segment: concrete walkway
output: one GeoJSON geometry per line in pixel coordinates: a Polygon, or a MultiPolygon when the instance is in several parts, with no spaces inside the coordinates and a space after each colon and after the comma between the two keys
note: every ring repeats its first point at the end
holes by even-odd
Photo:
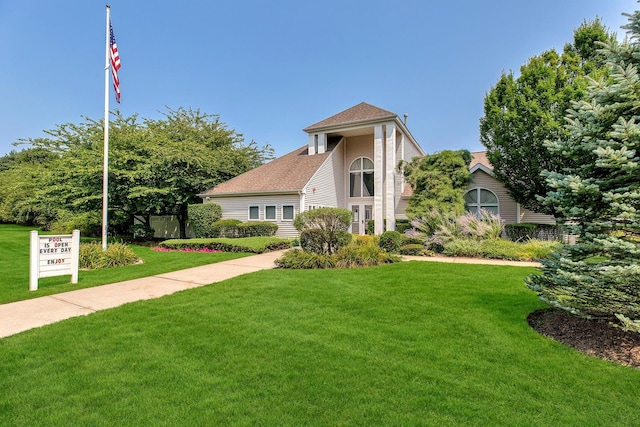
{"type": "MultiPolygon", "coordinates": [[[[156,298],[179,291],[194,288],[221,281],[244,274],[275,267],[274,260],[280,257],[284,251],[271,252],[148,277],[73,291],[0,305],[0,338],[5,337],[73,317],[85,315],[98,311],[119,306],[131,302],[156,298]]],[[[407,261],[412,260],[480,264],[529,266],[539,266],[535,263],[462,258],[406,256],[402,258],[407,261]]]]}

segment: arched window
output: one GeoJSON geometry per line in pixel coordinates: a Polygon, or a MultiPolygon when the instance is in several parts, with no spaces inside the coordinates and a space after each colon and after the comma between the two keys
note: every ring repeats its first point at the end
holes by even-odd
{"type": "Polygon", "coordinates": [[[466,193],[465,198],[465,207],[468,212],[472,212],[478,214],[481,209],[483,209],[495,215],[499,215],[499,205],[497,196],[492,191],[482,188],[474,188],[466,193]]]}
{"type": "Polygon", "coordinates": [[[374,165],[373,161],[365,157],[360,157],[352,162],[350,168],[350,197],[369,197],[374,196],[374,165]]]}

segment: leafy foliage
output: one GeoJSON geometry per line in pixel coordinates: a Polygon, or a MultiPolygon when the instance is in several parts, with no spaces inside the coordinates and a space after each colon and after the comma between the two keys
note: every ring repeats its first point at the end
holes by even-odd
{"type": "Polygon", "coordinates": [[[401,162],[400,166],[407,181],[413,188],[413,194],[407,206],[407,214],[411,219],[423,216],[428,212],[435,210],[460,214],[464,213],[464,195],[470,178],[469,167],[471,156],[467,150],[454,151],[450,150],[446,150],[422,157],[417,157],[409,162],[401,162]]]}
{"type": "Polygon", "coordinates": [[[569,131],[563,127],[565,113],[571,106],[571,102],[583,99],[587,91],[588,81],[587,75],[598,77],[606,74],[605,60],[599,49],[599,42],[611,42],[616,37],[597,19],[590,22],[585,22],[575,30],[573,44],[566,44],[562,55],[552,49],[532,58],[520,68],[520,76],[516,78],[512,73],[503,73],[499,80],[486,96],[484,102],[484,116],[480,121],[481,142],[487,149],[487,155],[497,179],[503,183],[514,200],[531,211],[555,214],[553,206],[539,202],[538,196],[545,196],[549,190],[548,184],[539,176],[543,170],[561,171],[567,160],[548,152],[544,144],[548,140],[567,139],[569,131]]]}
{"type": "Polygon", "coordinates": [[[274,237],[264,237],[231,238],[171,239],[159,243],[159,246],[171,249],[180,250],[188,248],[195,249],[207,248],[224,252],[237,252],[260,253],[277,250],[291,248],[291,240],[274,237]]]}
{"type": "Polygon", "coordinates": [[[318,269],[341,268],[367,267],[392,263],[400,261],[400,257],[386,252],[372,242],[362,243],[354,242],[343,246],[333,254],[312,252],[295,249],[286,252],[274,262],[279,268],[296,269],[318,269]]]}
{"type": "Polygon", "coordinates": [[[103,251],[101,244],[96,243],[80,244],[79,257],[79,267],[85,269],[96,269],[109,268],[130,265],[138,262],[138,256],[127,245],[120,243],[108,244],[106,251],[103,251]]]}
{"type": "Polygon", "coordinates": [[[637,122],[640,102],[638,69],[640,62],[640,11],[628,16],[631,42],[619,43],[611,40],[603,51],[608,61],[610,78],[591,81],[586,98],[575,104],[568,114],[567,137],[547,144],[551,156],[555,156],[566,164],[561,172],[551,170],[545,173],[550,190],[542,201],[555,210],[570,233],[578,235],[577,244],[568,246],[543,264],[542,274],[530,276],[527,280],[528,286],[537,293],[542,300],[579,316],[604,318],[631,330],[640,331],[640,126],[637,122]]]}
{"type": "MultiPolygon", "coordinates": [[[[208,188],[255,167],[272,157],[272,150],[269,146],[259,147],[253,142],[245,143],[243,137],[220,121],[219,116],[203,113],[198,110],[180,108],[176,110],[168,109],[162,119],[138,119],[137,115],[124,117],[116,110],[110,124],[109,163],[109,182],[110,230],[118,234],[126,233],[136,218],[149,227],[150,215],[175,215],[180,223],[180,233],[184,238],[188,205],[201,201],[197,195],[208,188]]],[[[66,123],[46,132],[47,137],[20,141],[31,146],[21,154],[13,153],[0,159],[0,220],[48,226],[64,213],[74,215],[90,212],[101,212],[102,204],[103,122],[85,118],[84,122],[78,124],[66,123]]]]}
{"type": "Polygon", "coordinates": [[[294,226],[300,233],[300,242],[303,249],[316,253],[334,254],[339,248],[351,241],[351,235],[347,232],[352,220],[352,215],[351,211],[341,208],[321,208],[299,213],[294,220],[294,226]]]}
{"type": "Polygon", "coordinates": [[[403,245],[404,241],[404,235],[397,231],[387,231],[380,235],[378,245],[383,249],[388,252],[393,253],[397,253],[403,245]]]}
{"type": "Polygon", "coordinates": [[[553,253],[561,248],[562,244],[558,242],[547,241],[531,240],[525,243],[519,243],[504,239],[495,239],[481,240],[465,238],[457,238],[444,243],[442,253],[448,256],[480,258],[522,261],[532,261],[550,257],[553,253]]]}
{"type": "Polygon", "coordinates": [[[188,205],[188,220],[196,238],[214,237],[212,229],[212,224],[219,220],[222,214],[221,206],[215,203],[206,203],[202,204],[192,204],[188,205]]]}

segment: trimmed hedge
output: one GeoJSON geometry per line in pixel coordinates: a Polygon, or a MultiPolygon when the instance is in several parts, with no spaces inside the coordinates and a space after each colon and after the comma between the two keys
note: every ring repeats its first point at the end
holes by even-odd
{"type": "Polygon", "coordinates": [[[383,249],[391,253],[397,253],[402,245],[403,246],[405,238],[400,232],[396,231],[386,231],[380,235],[378,245],[383,249]]]}
{"type": "Polygon", "coordinates": [[[212,232],[212,237],[229,238],[257,237],[270,236],[274,236],[278,229],[277,224],[270,222],[244,222],[234,219],[226,219],[214,222],[211,226],[212,232]]]}
{"type": "Polygon", "coordinates": [[[205,203],[203,204],[192,204],[188,205],[188,220],[196,238],[216,237],[212,234],[211,224],[219,220],[222,214],[221,206],[215,203],[205,203]]]}
{"type": "Polygon", "coordinates": [[[516,242],[534,239],[543,240],[560,240],[562,236],[562,232],[559,226],[555,225],[534,223],[508,223],[510,224],[505,224],[504,229],[506,235],[508,239],[516,242]]]}
{"type": "Polygon", "coordinates": [[[261,253],[290,248],[292,244],[291,240],[274,237],[262,236],[263,237],[241,238],[218,238],[196,239],[171,239],[160,243],[159,246],[177,250],[188,249],[198,249],[205,248],[227,252],[236,252],[261,253]]]}

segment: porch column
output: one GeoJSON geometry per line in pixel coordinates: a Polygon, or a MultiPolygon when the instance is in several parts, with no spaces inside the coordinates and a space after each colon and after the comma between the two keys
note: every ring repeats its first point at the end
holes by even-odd
{"type": "Polygon", "coordinates": [[[396,156],[396,127],[393,123],[386,125],[385,145],[386,159],[385,184],[385,200],[384,202],[385,208],[386,230],[395,230],[395,178],[396,156]]]}
{"type": "Polygon", "coordinates": [[[384,217],[383,200],[384,188],[383,184],[384,172],[383,166],[384,158],[384,143],[383,136],[384,134],[382,125],[376,125],[374,128],[374,195],[373,218],[375,225],[374,234],[379,235],[383,233],[384,229],[384,217]]]}

